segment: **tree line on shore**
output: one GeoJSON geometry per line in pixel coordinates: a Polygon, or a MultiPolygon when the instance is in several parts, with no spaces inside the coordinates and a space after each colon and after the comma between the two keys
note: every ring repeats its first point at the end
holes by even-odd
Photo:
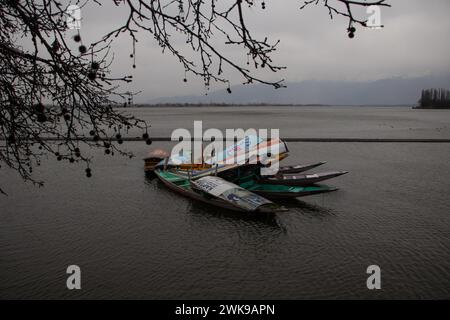
{"type": "Polygon", "coordinates": [[[422,90],[421,97],[419,103],[421,108],[450,108],[450,91],[445,89],[439,89],[434,88],[430,89],[426,89],[422,90]]]}

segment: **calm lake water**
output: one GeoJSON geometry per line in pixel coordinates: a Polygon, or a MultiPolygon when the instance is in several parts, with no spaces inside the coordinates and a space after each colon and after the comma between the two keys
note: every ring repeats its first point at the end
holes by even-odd
{"type": "MultiPolygon", "coordinates": [[[[341,190],[330,194],[306,197],[284,203],[291,211],[266,217],[234,213],[197,203],[174,194],[157,181],[144,178],[142,159],[150,148],[143,142],[128,142],[124,147],[135,152],[136,158],[110,157],[96,150],[92,179],[84,178],[84,166],[64,164],[48,158],[35,173],[47,183],[42,189],[23,183],[15,174],[2,168],[0,172],[0,184],[9,193],[8,197],[0,196],[0,298],[138,298],[161,299],[184,298],[216,299],[389,298],[450,298],[450,144],[398,143],[289,143],[291,154],[284,162],[290,164],[325,160],[327,164],[315,171],[348,170],[349,174],[328,182],[341,190]],[[82,272],[82,290],[66,290],[66,267],[73,264],[80,265],[82,272]],[[382,290],[371,291],[366,288],[366,267],[374,264],[381,266],[382,290]]],[[[294,108],[290,107],[228,108],[165,108],[132,110],[135,114],[151,121],[153,136],[168,136],[175,127],[192,128],[193,120],[204,120],[204,127],[233,128],[280,128],[283,137],[418,138],[450,138],[450,112],[443,110],[413,110],[409,108],[366,108],[346,107],[294,108]]],[[[151,147],[171,148],[171,143],[155,142],[151,147]]]]}

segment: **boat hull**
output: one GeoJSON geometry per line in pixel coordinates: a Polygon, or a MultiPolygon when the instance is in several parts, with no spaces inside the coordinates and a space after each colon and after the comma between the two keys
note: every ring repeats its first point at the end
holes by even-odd
{"type": "Polygon", "coordinates": [[[167,172],[159,169],[155,170],[155,174],[162,183],[170,189],[188,198],[195,200],[200,201],[207,204],[226,209],[239,212],[244,212],[248,214],[255,213],[274,213],[278,212],[287,211],[287,209],[283,207],[279,207],[278,209],[261,206],[261,207],[254,211],[249,211],[225,201],[220,198],[216,198],[208,195],[204,193],[195,191],[191,186],[191,184],[188,180],[181,176],[175,175],[177,174],[172,174],[173,177],[178,178],[177,182],[182,182],[182,185],[178,185],[172,180],[168,179],[167,172]]]}
{"type": "Polygon", "coordinates": [[[320,190],[309,191],[293,192],[280,192],[266,191],[262,190],[260,191],[254,190],[253,192],[262,196],[269,199],[289,199],[320,194],[332,192],[338,190],[338,188],[333,188],[329,187],[331,188],[320,190]]]}
{"type": "Polygon", "coordinates": [[[235,211],[242,212],[246,212],[246,211],[230,204],[221,200],[212,198],[207,198],[202,194],[196,192],[189,188],[190,189],[183,188],[171,182],[166,179],[161,175],[161,171],[157,170],[156,169],[155,174],[158,178],[166,187],[179,194],[185,197],[195,200],[200,201],[207,204],[235,211]]]}
{"type": "Polygon", "coordinates": [[[337,188],[325,185],[319,185],[321,184],[306,186],[294,186],[282,185],[266,184],[260,183],[254,180],[249,180],[249,181],[241,183],[240,186],[252,192],[260,195],[266,198],[271,199],[284,199],[295,198],[319,194],[332,192],[338,190],[337,188]]]}
{"type": "Polygon", "coordinates": [[[337,177],[349,173],[346,171],[334,171],[336,172],[331,172],[312,174],[303,174],[299,175],[289,174],[285,174],[278,176],[258,179],[260,183],[277,185],[298,186],[307,186],[337,177]]]}
{"type": "Polygon", "coordinates": [[[319,162],[315,163],[302,165],[290,166],[286,166],[280,167],[279,171],[278,172],[282,174],[291,174],[304,172],[311,169],[315,168],[322,165],[326,163],[327,162],[319,162]]]}

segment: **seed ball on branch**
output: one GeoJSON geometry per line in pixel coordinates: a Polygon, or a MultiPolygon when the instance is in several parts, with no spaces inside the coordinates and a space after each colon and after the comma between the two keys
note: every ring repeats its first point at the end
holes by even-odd
{"type": "Polygon", "coordinates": [[[81,40],[81,36],[78,34],[73,37],[73,38],[75,42],[80,42],[81,40]]]}
{"type": "Polygon", "coordinates": [[[349,32],[348,37],[351,39],[353,39],[355,35],[354,34],[353,32],[349,32]]]}
{"type": "Polygon", "coordinates": [[[95,131],[94,130],[90,130],[89,134],[92,136],[96,135],[95,134],[95,131]]]}
{"type": "Polygon", "coordinates": [[[91,172],[87,172],[86,175],[86,177],[90,178],[91,176],[92,178],[92,173],[91,172]]]}
{"type": "Polygon", "coordinates": [[[107,148],[106,150],[105,148],[105,154],[110,154],[111,152],[111,150],[107,148]]]}
{"type": "Polygon", "coordinates": [[[82,45],[78,47],[78,49],[81,54],[83,54],[87,52],[87,50],[86,46],[82,45]]]}
{"type": "Polygon", "coordinates": [[[91,63],[91,68],[94,70],[98,70],[100,66],[99,63],[94,61],[94,62],[91,63]]]}
{"type": "Polygon", "coordinates": [[[151,139],[147,139],[146,142],[147,145],[151,145],[152,144],[152,140],[151,139]]]}
{"type": "Polygon", "coordinates": [[[144,140],[148,139],[149,137],[148,133],[144,133],[142,136],[144,140]]]}
{"type": "Polygon", "coordinates": [[[97,75],[95,71],[93,70],[91,70],[88,74],[88,79],[92,81],[94,81],[97,77],[97,75]]]}

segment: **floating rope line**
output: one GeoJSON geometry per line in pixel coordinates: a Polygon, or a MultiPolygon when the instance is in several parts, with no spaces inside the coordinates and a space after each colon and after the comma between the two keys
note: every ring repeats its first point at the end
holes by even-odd
{"type": "MultiPolygon", "coordinates": [[[[450,139],[418,138],[345,138],[295,138],[289,137],[287,138],[280,138],[286,142],[320,142],[339,143],[337,142],[346,143],[394,143],[450,143],[450,139]]],[[[98,141],[117,141],[119,140],[124,141],[142,141],[142,137],[120,137],[120,139],[114,137],[106,139],[101,139],[98,141]]],[[[169,137],[149,137],[153,141],[171,141],[175,142],[178,140],[173,140],[169,137]]],[[[41,140],[46,141],[61,141],[65,140],[64,138],[50,137],[42,137],[41,140]]],[[[71,138],[71,140],[80,141],[94,141],[94,139],[90,137],[80,137],[78,138],[71,138]]],[[[186,140],[195,141],[199,141],[212,142],[212,140],[198,139],[192,138],[186,140]]],[[[223,138],[223,141],[235,141],[232,139],[223,138]]],[[[7,141],[3,138],[0,138],[0,141],[7,141]]]]}

